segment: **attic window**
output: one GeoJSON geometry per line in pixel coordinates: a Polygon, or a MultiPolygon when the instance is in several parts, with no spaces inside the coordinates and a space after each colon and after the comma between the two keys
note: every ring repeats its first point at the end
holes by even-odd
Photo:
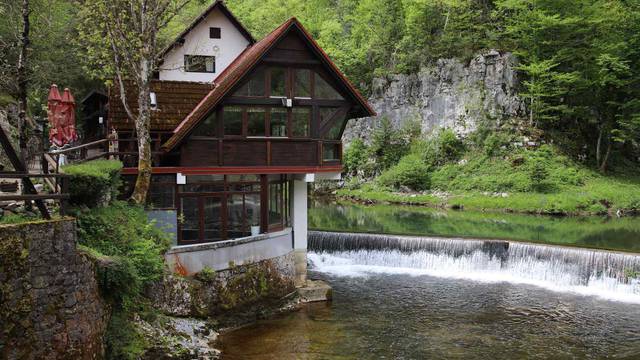
{"type": "Polygon", "coordinates": [[[184,55],[184,67],[186,72],[215,73],[215,56],[190,55],[184,55]]]}
{"type": "Polygon", "coordinates": [[[210,38],[213,39],[220,39],[221,37],[221,28],[217,27],[211,27],[209,28],[210,32],[210,38]]]}

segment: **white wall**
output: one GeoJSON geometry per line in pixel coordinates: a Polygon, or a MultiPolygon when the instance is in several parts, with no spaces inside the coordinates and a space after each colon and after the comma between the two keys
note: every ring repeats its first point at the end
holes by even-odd
{"type": "Polygon", "coordinates": [[[274,258],[288,254],[292,251],[291,228],[278,232],[231,240],[191,245],[173,246],[165,255],[165,259],[171,271],[176,272],[184,271],[188,275],[194,274],[207,267],[217,271],[228,269],[233,262],[237,265],[251,263],[274,258]]]}
{"type": "Polygon", "coordinates": [[[210,14],[185,36],[185,42],[182,46],[177,45],[165,55],[164,61],[159,72],[160,80],[177,81],[212,82],[250,43],[225,15],[218,9],[214,9],[210,14]],[[216,56],[215,73],[184,72],[184,55],[208,55],[216,56]],[[221,39],[209,39],[209,27],[221,27],[221,39]],[[215,51],[214,46],[218,46],[219,50],[215,51]]]}

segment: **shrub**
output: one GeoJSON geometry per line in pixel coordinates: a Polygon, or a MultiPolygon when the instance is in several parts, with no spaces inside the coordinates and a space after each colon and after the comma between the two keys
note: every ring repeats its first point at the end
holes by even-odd
{"type": "Polygon", "coordinates": [[[119,201],[109,206],[76,212],[78,228],[79,243],[102,255],[110,257],[105,261],[99,261],[101,281],[104,292],[118,291],[113,297],[121,305],[126,305],[127,300],[135,298],[145,284],[158,279],[163,275],[164,263],[162,255],[169,247],[169,238],[164,232],[158,229],[149,221],[143,208],[138,206],[132,206],[124,202],[119,201]]]}
{"type": "Polygon", "coordinates": [[[367,161],[368,157],[368,148],[361,139],[354,139],[349,145],[344,154],[344,168],[346,173],[353,176],[358,174],[358,170],[362,169],[367,161]]]}
{"type": "Polygon", "coordinates": [[[418,155],[411,154],[402,158],[397,165],[394,166],[383,173],[381,175],[378,179],[380,185],[394,188],[398,188],[404,186],[414,190],[424,190],[430,188],[429,168],[418,155]]]}
{"type": "Polygon", "coordinates": [[[509,147],[511,139],[508,134],[498,132],[494,133],[490,133],[484,140],[483,145],[483,151],[485,156],[489,157],[494,156],[501,153],[501,147],[509,147]]]}
{"type": "Polygon", "coordinates": [[[403,136],[402,132],[393,128],[388,118],[383,117],[378,125],[373,131],[371,144],[369,153],[375,160],[378,172],[387,169],[397,163],[400,158],[408,153],[409,147],[409,141],[403,136]]]}
{"type": "Polygon", "coordinates": [[[120,183],[120,171],[122,168],[122,162],[114,160],[96,160],[83,163],[68,165],[62,168],[63,172],[71,176],[69,185],[70,197],[70,203],[74,205],[92,207],[107,205],[117,194],[117,190],[120,183]]]}

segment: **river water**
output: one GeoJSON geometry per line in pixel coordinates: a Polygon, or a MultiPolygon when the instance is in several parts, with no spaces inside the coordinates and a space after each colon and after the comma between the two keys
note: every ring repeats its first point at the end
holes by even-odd
{"type": "MultiPolygon", "coordinates": [[[[473,233],[442,233],[456,231],[450,214],[444,214],[445,223],[437,223],[430,217],[429,236],[434,230],[447,237],[379,235],[330,232],[310,232],[310,276],[323,279],[333,285],[333,302],[306,305],[299,311],[230,332],[220,337],[224,359],[503,359],[536,358],[542,359],[607,358],[640,359],[640,256],[635,254],[509,241],[484,240],[473,233]]],[[[636,250],[640,237],[632,237],[637,228],[634,221],[624,222],[585,219],[584,227],[571,230],[568,222],[559,225],[546,219],[512,220],[514,226],[526,224],[539,231],[541,226],[552,241],[531,239],[532,233],[527,231],[512,237],[521,240],[578,245],[585,239],[598,239],[597,243],[628,251],[636,250]],[[629,237],[624,241],[616,241],[615,233],[629,237]],[[544,225],[530,225],[541,220],[544,225]]],[[[397,226],[404,223],[407,209],[394,219],[392,214],[363,216],[357,208],[356,214],[337,219],[358,226],[397,226]]],[[[471,217],[470,223],[487,224],[483,216],[471,217]]],[[[353,210],[338,209],[338,213],[353,214],[353,210]]],[[[507,229],[504,219],[496,223],[507,229]]],[[[496,238],[510,238],[501,232],[496,238]]],[[[318,226],[311,214],[309,222],[318,226]]],[[[464,224],[456,228],[474,229],[464,224]]],[[[482,228],[471,231],[488,231],[482,228]]]]}

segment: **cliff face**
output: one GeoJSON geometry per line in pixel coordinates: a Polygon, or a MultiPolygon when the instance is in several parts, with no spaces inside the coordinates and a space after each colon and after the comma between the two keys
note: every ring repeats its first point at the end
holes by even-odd
{"type": "Polygon", "coordinates": [[[375,117],[349,121],[343,139],[346,143],[355,138],[369,139],[370,132],[383,117],[387,117],[395,127],[400,127],[408,121],[416,120],[420,122],[423,133],[427,134],[438,128],[445,127],[451,128],[462,135],[474,130],[480,122],[485,120],[498,123],[505,119],[524,115],[525,109],[524,103],[517,95],[518,81],[516,71],[517,59],[509,53],[502,54],[494,50],[476,56],[468,65],[456,59],[440,59],[434,67],[425,67],[418,74],[404,75],[397,75],[387,78],[374,79],[370,103],[379,115],[375,117]]]}

